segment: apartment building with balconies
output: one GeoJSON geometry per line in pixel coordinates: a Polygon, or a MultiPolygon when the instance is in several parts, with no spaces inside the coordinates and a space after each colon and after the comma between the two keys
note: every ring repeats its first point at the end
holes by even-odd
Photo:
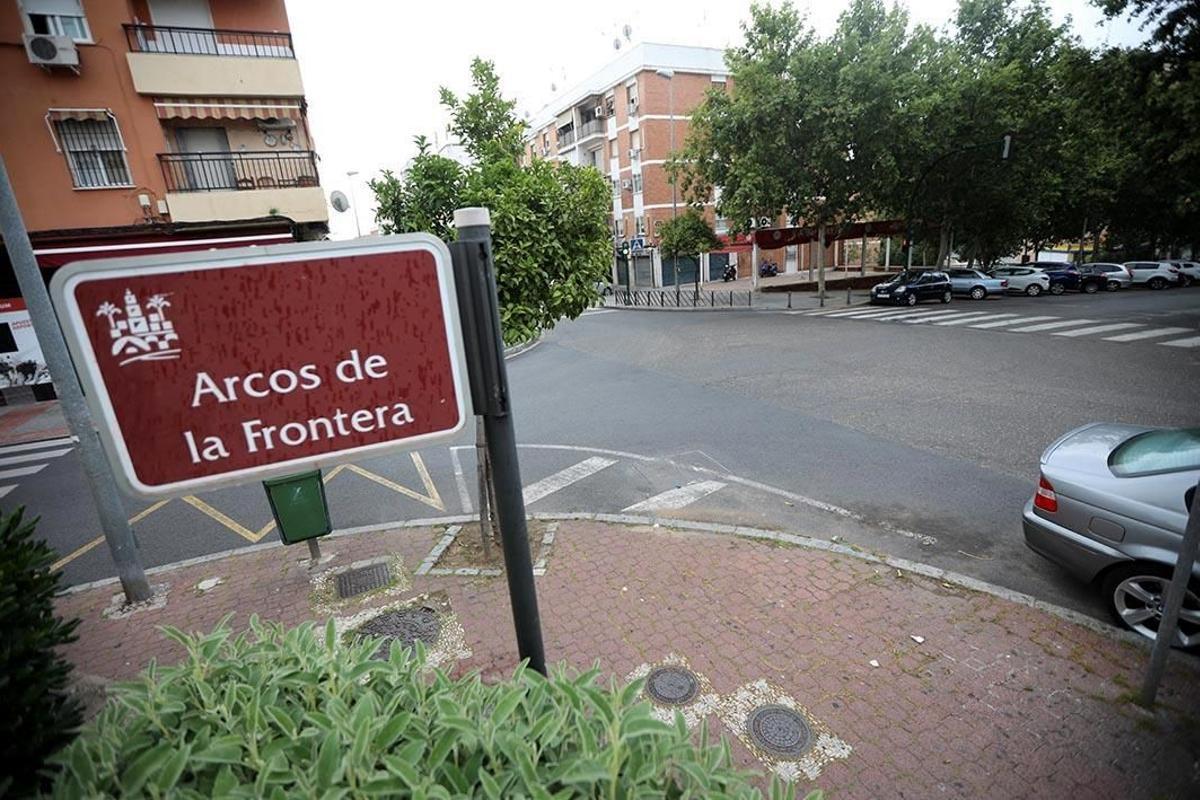
{"type": "MultiPolygon", "coordinates": [[[[47,277],[61,264],[80,259],[321,238],[328,231],[326,202],[319,184],[318,159],[309,129],[304,89],[283,0],[0,0],[0,146],[37,258],[47,277]]],[[[6,254],[0,248],[0,308],[19,312],[20,298],[6,254]]],[[[0,353],[0,389],[4,389],[4,360],[29,359],[29,353],[0,353]]],[[[6,340],[0,319],[0,351],[6,340]]]]}
{"type": "MultiPolygon", "coordinates": [[[[728,90],[728,78],[721,49],[662,44],[644,43],[632,47],[582,83],[563,94],[531,119],[525,158],[552,158],[576,165],[594,166],[611,181],[613,196],[611,221],[615,252],[623,242],[632,244],[630,262],[617,258],[614,262],[614,282],[642,287],[670,285],[677,279],[671,264],[664,270],[656,245],[661,224],[686,208],[685,200],[668,179],[666,164],[674,147],[678,150],[687,138],[691,112],[711,89],[728,90]]],[[[724,270],[724,260],[686,260],[677,280],[683,284],[695,279],[698,268],[707,275],[715,269],[724,270]]],[[[715,205],[711,199],[704,205],[704,213],[719,234],[727,231],[725,221],[715,216],[715,205]]]]}

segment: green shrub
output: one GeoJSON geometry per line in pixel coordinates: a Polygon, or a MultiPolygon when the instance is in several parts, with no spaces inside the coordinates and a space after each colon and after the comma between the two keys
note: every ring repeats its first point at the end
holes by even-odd
{"type": "Polygon", "coordinates": [[[56,555],[46,543],[33,538],[37,520],[24,521],[22,508],[0,518],[0,714],[0,795],[24,796],[36,791],[43,780],[41,773],[46,760],[69,740],[82,720],[80,706],[67,691],[71,666],[55,649],[73,640],[77,619],[66,623],[54,615],[54,601],[61,573],[50,570],[56,555]]]}
{"type": "MultiPolygon", "coordinates": [[[[251,619],[251,630],[234,636],[223,622],[212,634],[193,636],[168,628],[166,634],[186,648],[187,656],[175,667],[150,666],[138,681],[116,687],[108,706],[56,760],[62,768],[54,788],[56,796],[296,797],[607,797],[757,797],[750,774],[732,767],[728,745],[694,744],[681,722],[674,727],[652,719],[649,706],[638,701],[640,682],[619,689],[598,687],[595,671],[573,676],[558,672],[548,679],[519,667],[510,681],[485,685],[475,673],[458,679],[424,669],[424,650],[392,645],[387,660],[372,660],[378,641],[341,644],[331,623],[321,632],[310,623],[290,630],[251,619]]],[[[791,798],[792,789],[776,783],[771,795],[791,798]]]]}

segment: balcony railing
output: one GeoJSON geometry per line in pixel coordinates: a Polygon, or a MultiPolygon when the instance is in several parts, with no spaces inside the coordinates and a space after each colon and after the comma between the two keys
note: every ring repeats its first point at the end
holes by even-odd
{"type": "Polygon", "coordinates": [[[294,59],[295,55],[290,33],[280,33],[222,29],[193,28],[139,24],[124,24],[129,49],[134,52],[294,59]]]}
{"type": "Polygon", "coordinates": [[[594,119],[583,123],[578,130],[578,138],[581,140],[590,136],[606,133],[606,124],[604,119],[594,119]]]}
{"type": "Polygon", "coordinates": [[[573,144],[576,140],[576,134],[573,128],[566,130],[559,130],[557,134],[557,143],[560,150],[573,144]]]}
{"type": "Polygon", "coordinates": [[[220,191],[310,187],[319,186],[315,153],[311,151],[246,151],[242,152],[210,152],[158,154],[168,192],[220,191]]]}

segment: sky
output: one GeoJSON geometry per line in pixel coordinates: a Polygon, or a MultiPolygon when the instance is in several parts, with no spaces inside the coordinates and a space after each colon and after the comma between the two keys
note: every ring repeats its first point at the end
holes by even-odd
{"type": "MultiPolygon", "coordinates": [[[[388,168],[398,173],[415,153],[413,138],[421,133],[439,146],[447,144],[446,116],[437,101],[440,85],[462,93],[469,89],[469,63],[477,55],[495,61],[504,94],[517,100],[519,113],[533,113],[619,55],[615,42],[623,49],[643,41],[725,48],[741,40],[739,23],[748,17],[749,0],[613,0],[592,4],[541,3],[477,0],[440,3],[404,0],[286,0],[309,107],[309,120],[320,162],[321,182],[326,194],[341,189],[351,200],[351,210],[342,214],[330,209],[331,239],[356,236],[355,214],[364,235],[375,227],[372,194],[366,182],[388,168]]],[[[1145,38],[1136,25],[1124,20],[1108,21],[1088,0],[1047,0],[1056,21],[1071,20],[1071,30],[1087,46],[1136,44],[1145,38]]],[[[794,0],[820,34],[829,33],[850,0],[794,0]]],[[[903,0],[914,23],[944,26],[954,13],[956,0],[903,0]]]]}

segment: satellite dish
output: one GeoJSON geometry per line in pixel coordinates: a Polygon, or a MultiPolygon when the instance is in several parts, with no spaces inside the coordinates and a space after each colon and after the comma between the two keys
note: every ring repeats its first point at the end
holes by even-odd
{"type": "Polygon", "coordinates": [[[334,190],[330,196],[330,204],[337,212],[345,212],[350,208],[350,204],[345,194],[339,190],[334,190]]]}
{"type": "Polygon", "coordinates": [[[614,38],[613,43],[614,50],[619,50],[621,47],[621,42],[619,38],[614,38]]]}

